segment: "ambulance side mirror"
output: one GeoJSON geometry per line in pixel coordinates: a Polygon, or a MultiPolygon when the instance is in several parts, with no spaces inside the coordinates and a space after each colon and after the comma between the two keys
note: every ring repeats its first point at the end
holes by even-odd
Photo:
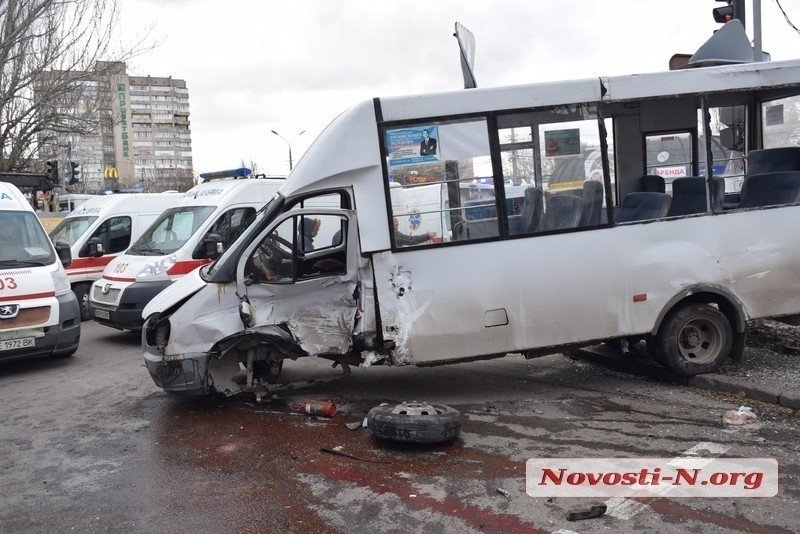
{"type": "Polygon", "coordinates": [[[54,244],[57,255],[62,265],[66,268],[71,264],[72,260],[71,251],[71,247],[69,243],[58,238],[54,244]]]}

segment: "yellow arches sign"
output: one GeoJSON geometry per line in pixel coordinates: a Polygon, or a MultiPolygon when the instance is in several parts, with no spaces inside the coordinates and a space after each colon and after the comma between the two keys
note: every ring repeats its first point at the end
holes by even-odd
{"type": "Polygon", "coordinates": [[[109,179],[118,179],[118,172],[116,168],[114,167],[106,167],[104,170],[104,179],[108,180],[109,179]]]}

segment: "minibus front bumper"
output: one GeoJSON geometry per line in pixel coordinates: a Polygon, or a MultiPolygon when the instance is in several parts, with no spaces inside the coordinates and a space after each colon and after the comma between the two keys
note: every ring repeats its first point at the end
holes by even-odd
{"type": "Polygon", "coordinates": [[[207,387],[208,365],[210,358],[209,353],[191,353],[173,357],[166,357],[158,354],[155,347],[151,347],[144,345],[145,364],[151,377],[156,385],[168,392],[189,395],[207,395],[207,387]]]}

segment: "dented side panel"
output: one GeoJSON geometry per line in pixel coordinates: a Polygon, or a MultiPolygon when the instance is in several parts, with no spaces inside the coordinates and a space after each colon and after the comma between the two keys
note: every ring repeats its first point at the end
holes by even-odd
{"type": "Polygon", "coordinates": [[[396,341],[395,359],[404,362],[422,363],[516,351],[537,346],[555,345],[586,336],[595,337],[618,331],[622,309],[616,273],[618,260],[610,243],[614,231],[606,229],[589,232],[565,234],[396,253],[383,253],[374,256],[378,295],[384,337],[396,341]]]}
{"type": "Polygon", "coordinates": [[[668,303],[677,296],[704,287],[718,287],[733,296],[735,306],[741,304],[744,318],[756,318],[791,314],[800,312],[800,241],[793,236],[799,206],[725,213],[709,217],[690,217],[572,233],[397,253],[385,252],[374,256],[378,299],[384,337],[396,343],[394,358],[399,363],[422,363],[578,343],[651,332],[668,303]]]}

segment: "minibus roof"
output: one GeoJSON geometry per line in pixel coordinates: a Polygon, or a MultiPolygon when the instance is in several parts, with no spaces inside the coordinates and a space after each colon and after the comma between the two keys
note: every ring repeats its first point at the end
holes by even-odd
{"type": "MultiPolygon", "coordinates": [[[[377,123],[412,120],[427,117],[464,116],[492,111],[527,109],[534,107],[586,102],[615,101],[702,93],[708,91],[734,91],[763,86],[764,78],[768,79],[773,87],[799,83],[800,60],[716,66],[659,72],[498,87],[491,87],[447,92],[383,98],[362,102],[342,113],[321,133],[295,167],[281,193],[288,197],[329,188],[346,186],[353,183],[353,172],[364,172],[381,166],[377,123]]],[[[380,199],[383,195],[383,184],[363,184],[380,199]]]]}

